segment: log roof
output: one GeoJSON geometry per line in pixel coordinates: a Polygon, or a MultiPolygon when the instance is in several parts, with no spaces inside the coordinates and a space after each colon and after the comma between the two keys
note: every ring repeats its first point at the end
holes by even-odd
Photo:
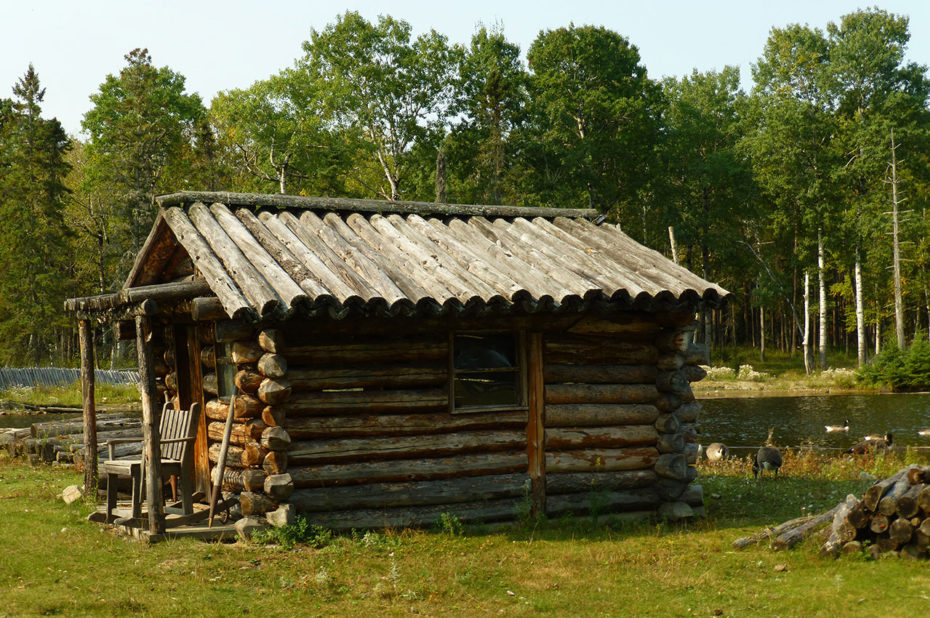
{"type": "MultiPolygon", "coordinates": [[[[252,318],[327,314],[336,318],[355,313],[366,315],[438,315],[468,312],[523,310],[567,310],[602,301],[645,309],[656,303],[718,303],[728,292],[631,239],[616,226],[598,221],[594,210],[460,205],[209,192],[183,192],[159,197],[159,217],[125,284],[124,290],[168,283],[166,267],[177,263],[179,250],[192,260],[195,279],[203,279],[229,316],[252,318]]],[[[72,301],[71,310],[102,308],[72,301]]],[[[112,295],[117,303],[130,296],[124,293],[112,295]]]]}

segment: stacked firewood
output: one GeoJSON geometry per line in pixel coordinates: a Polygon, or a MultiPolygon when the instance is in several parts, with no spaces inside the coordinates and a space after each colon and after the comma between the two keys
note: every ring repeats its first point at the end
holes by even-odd
{"type": "Polygon", "coordinates": [[[770,538],[773,550],[789,549],[809,536],[820,535],[825,539],[821,548],[821,555],[835,557],[843,553],[866,552],[872,559],[887,554],[913,559],[928,558],[930,542],[930,466],[913,465],[871,486],[860,500],[851,494],[833,508],[817,515],[798,518],[734,541],[733,546],[739,549],[770,538]]]}

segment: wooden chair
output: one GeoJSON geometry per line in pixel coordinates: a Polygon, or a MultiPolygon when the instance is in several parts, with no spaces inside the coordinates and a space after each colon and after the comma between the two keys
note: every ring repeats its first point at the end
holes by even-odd
{"type": "MultiPolygon", "coordinates": [[[[193,514],[193,492],[192,469],[193,454],[200,411],[199,403],[192,403],[190,410],[176,410],[167,402],[163,408],[159,427],[162,483],[174,477],[180,480],[180,491],[183,515],[193,514]]],[[[106,522],[111,524],[115,518],[113,514],[117,501],[117,488],[118,478],[131,478],[131,498],[132,510],[131,517],[135,523],[141,518],[144,490],[144,459],[114,459],[114,446],[123,443],[139,442],[142,438],[121,438],[107,441],[109,459],[101,467],[101,474],[107,475],[106,522]]],[[[177,499],[176,485],[172,484],[175,499],[177,499]]]]}

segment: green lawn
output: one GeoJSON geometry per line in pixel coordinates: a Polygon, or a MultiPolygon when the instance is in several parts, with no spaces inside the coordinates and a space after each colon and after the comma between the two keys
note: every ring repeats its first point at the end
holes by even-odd
{"type": "Polygon", "coordinates": [[[683,527],[655,523],[611,527],[573,519],[494,529],[467,528],[462,536],[437,531],[392,531],[335,537],[316,547],[301,544],[289,549],[247,543],[221,544],[177,540],[147,547],[84,520],[92,507],[88,504],[65,505],[57,496],[66,485],[80,482],[79,473],[65,467],[32,467],[0,458],[0,615],[72,614],[117,615],[140,614],[219,615],[247,613],[265,616],[386,614],[467,615],[529,614],[658,616],[761,615],[770,616],[867,615],[880,608],[884,615],[915,616],[930,612],[930,564],[891,559],[872,562],[854,555],[835,560],[820,559],[812,543],[781,554],[759,547],[734,552],[730,542],[769,524],[830,507],[850,492],[860,494],[869,483],[857,479],[864,468],[880,476],[903,465],[902,461],[857,462],[788,457],[782,478],[753,481],[746,460],[703,470],[708,519],[683,527]]]}

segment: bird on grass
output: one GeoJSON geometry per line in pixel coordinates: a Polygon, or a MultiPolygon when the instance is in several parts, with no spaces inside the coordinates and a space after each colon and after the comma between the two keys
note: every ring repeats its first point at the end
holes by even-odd
{"type": "Polygon", "coordinates": [[[826,425],[825,428],[826,432],[848,432],[849,428],[849,422],[847,418],[843,425],[826,425]]]}
{"type": "Polygon", "coordinates": [[[872,453],[884,452],[890,449],[893,445],[893,437],[891,433],[887,433],[882,436],[875,434],[865,436],[862,441],[845,451],[847,453],[861,455],[872,453]]]}
{"type": "Polygon", "coordinates": [[[718,442],[709,444],[705,451],[707,459],[713,462],[719,461],[727,458],[729,454],[727,446],[718,442]]]}
{"type": "Polygon", "coordinates": [[[752,468],[755,479],[765,471],[773,471],[777,478],[778,471],[783,462],[782,454],[778,448],[772,445],[772,441],[773,429],[770,429],[768,437],[764,446],[759,449],[754,459],[752,468]]]}

